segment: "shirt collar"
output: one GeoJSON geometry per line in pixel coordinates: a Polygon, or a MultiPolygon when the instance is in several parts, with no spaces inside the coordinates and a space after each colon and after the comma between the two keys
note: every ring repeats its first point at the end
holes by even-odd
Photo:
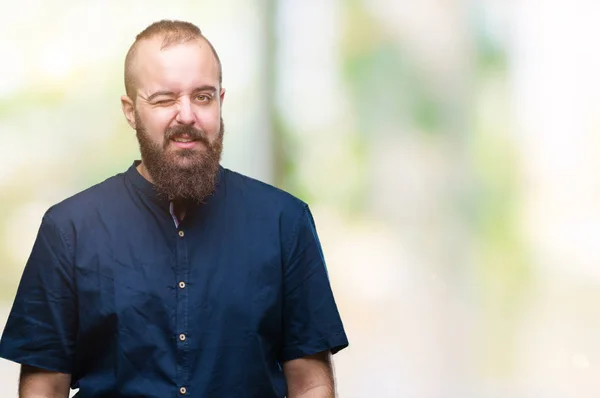
{"type": "MultiPolygon", "coordinates": [[[[149,198],[168,208],[169,202],[166,198],[159,196],[154,185],[141,175],[137,169],[137,167],[141,162],[141,160],[135,160],[125,173],[126,176],[136,188],[149,198]]],[[[220,165],[219,168],[214,194],[207,198],[207,202],[211,202],[213,198],[219,194],[221,183],[224,177],[225,169],[220,165]]]]}

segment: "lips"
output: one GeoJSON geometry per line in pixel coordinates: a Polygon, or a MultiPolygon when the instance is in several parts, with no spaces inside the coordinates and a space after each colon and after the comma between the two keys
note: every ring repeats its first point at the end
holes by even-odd
{"type": "Polygon", "coordinates": [[[187,143],[195,141],[196,140],[188,136],[177,136],[170,139],[173,140],[171,141],[182,143],[187,143]]]}
{"type": "Polygon", "coordinates": [[[170,138],[170,142],[177,148],[182,149],[192,149],[196,148],[199,142],[199,140],[197,140],[188,135],[177,135],[175,136],[170,138]]]}
{"type": "Polygon", "coordinates": [[[196,141],[197,140],[187,139],[172,139],[172,141],[180,143],[187,143],[196,141]]]}

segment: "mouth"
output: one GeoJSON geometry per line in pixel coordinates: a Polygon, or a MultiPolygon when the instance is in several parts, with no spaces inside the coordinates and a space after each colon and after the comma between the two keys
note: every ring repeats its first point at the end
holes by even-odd
{"type": "Polygon", "coordinates": [[[182,136],[178,136],[170,139],[170,140],[176,147],[184,149],[188,149],[192,148],[197,145],[198,145],[199,141],[195,140],[190,137],[182,136]]]}

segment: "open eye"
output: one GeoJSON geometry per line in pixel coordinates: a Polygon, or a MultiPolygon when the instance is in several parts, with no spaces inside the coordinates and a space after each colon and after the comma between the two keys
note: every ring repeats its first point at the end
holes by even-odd
{"type": "Polygon", "coordinates": [[[210,101],[211,99],[211,97],[209,95],[205,94],[200,94],[196,96],[196,100],[200,101],[198,102],[206,103],[210,101]]]}

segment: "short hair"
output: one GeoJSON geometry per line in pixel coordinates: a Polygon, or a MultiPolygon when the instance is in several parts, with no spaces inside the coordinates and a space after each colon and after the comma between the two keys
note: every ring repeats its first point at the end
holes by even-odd
{"type": "Polygon", "coordinates": [[[130,98],[135,102],[135,79],[132,72],[132,65],[139,42],[146,39],[150,39],[161,35],[163,39],[161,50],[173,45],[186,43],[190,41],[202,39],[207,42],[218,64],[219,72],[219,84],[222,84],[222,68],[220,59],[215,49],[212,44],[202,33],[199,27],[189,22],[176,20],[161,20],[151,24],[138,34],[134,42],[129,49],[125,59],[125,69],[124,73],[126,94],[130,98]]]}

